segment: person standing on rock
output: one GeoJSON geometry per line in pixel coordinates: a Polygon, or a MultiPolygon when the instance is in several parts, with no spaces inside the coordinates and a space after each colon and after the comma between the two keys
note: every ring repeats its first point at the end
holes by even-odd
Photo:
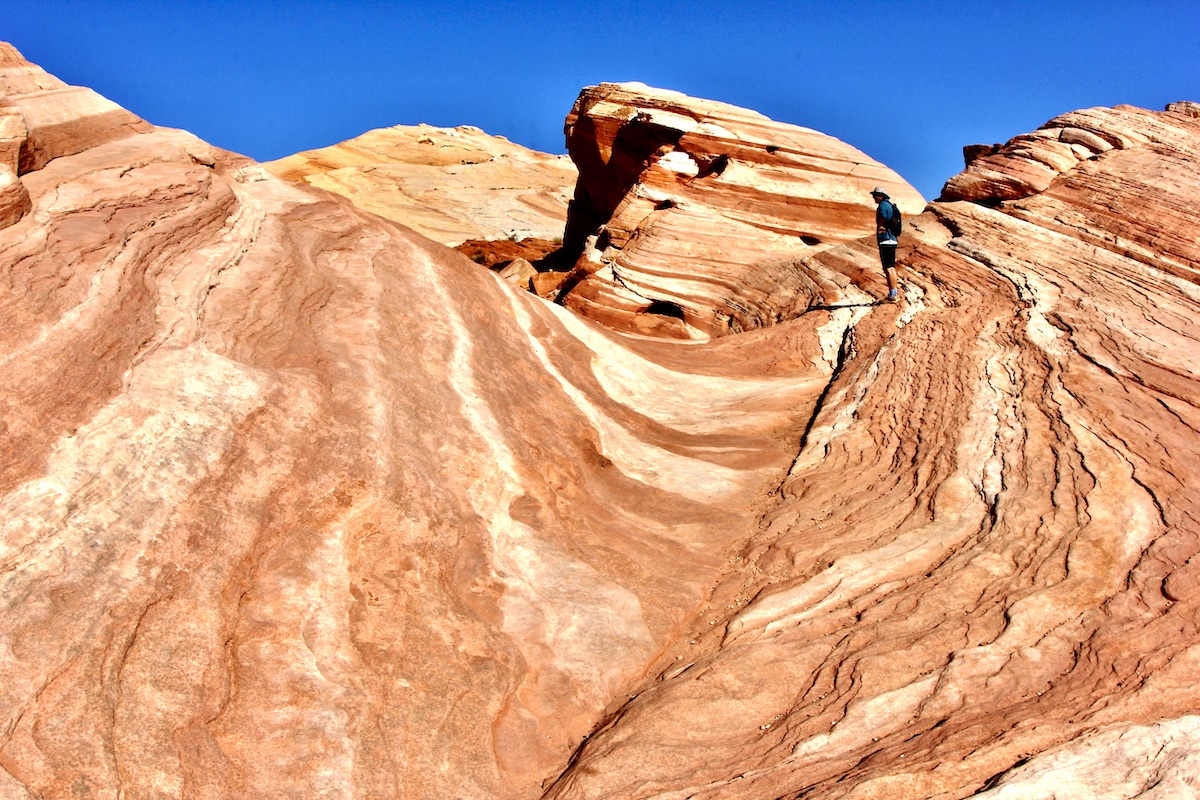
{"type": "Polygon", "coordinates": [[[870,194],[877,204],[876,217],[876,234],[880,257],[889,289],[887,302],[897,302],[899,298],[895,268],[898,239],[901,229],[901,213],[882,188],[876,187],[870,194]]]}

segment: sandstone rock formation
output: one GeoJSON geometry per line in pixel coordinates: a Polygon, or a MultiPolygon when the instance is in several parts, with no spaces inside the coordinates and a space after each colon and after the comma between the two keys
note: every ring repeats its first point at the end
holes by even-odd
{"type": "MultiPolygon", "coordinates": [[[[558,775],[607,707],[669,641],[725,565],[729,543],[748,535],[757,505],[791,458],[787,429],[820,380],[779,373],[774,355],[749,385],[737,378],[738,344],[715,351],[699,375],[508,286],[465,258],[326,193],[270,177],[180,131],[153,130],[112,142],[72,141],[75,151],[23,176],[34,209],[1,233],[4,426],[0,657],[0,786],[5,796],[246,797],[306,796],[529,797],[558,775]],[[703,409],[676,403],[640,410],[648,383],[710,398],[703,409]]],[[[796,363],[809,370],[812,353],[798,353],[796,363]]]]}
{"type": "Polygon", "coordinates": [[[717,336],[763,326],[796,316],[816,294],[812,272],[799,262],[831,246],[866,236],[874,230],[874,205],[868,192],[883,185],[907,215],[921,212],[926,201],[898,175],[851,146],[813,130],[775,122],[755,112],[722,103],[697,99],[636,83],[599,85],[582,92],[566,122],[567,148],[581,172],[566,235],[567,249],[579,253],[575,280],[564,301],[568,307],[614,327],[695,337],[717,336]],[[668,308],[679,321],[665,328],[643,314],[668,308]]]}
{"type": "MultiPolygon", "coordinates": [[[[683,638],[696,645],[671,656],[587,745],[551,797],[1050,797],[1065,789],[1085,797],[1184,797],[1198,792],[1196,765],[1200,596],[1198,336],[1190,321],[1200,300],[1200,268],[1193,228],[1180,213],[1199,189],[1200,125],[1193,116],[1119,108],[1080,112],[1102,139],[1128,142],[1064,170],[1041,192],[994,208],[965,202],[939,203],[911,226],[912,248],[904,255],[907,305],[900,313],[834,302],[811,314],[848,315],[830,384],[777,498],[739,564],[739,580],[725,580],[683,638]]],[[[874,254],[857,244],[816,256],[828,268],[866,267],[874,254]]],[[[1024,167],[1023,147],[1010,145],[991,169],[1012,174],[1024,167]]]]}
{"type": "Polygon", "coordinates": [[[0,228],[6,227],[22,217],[30,208],[30,197],[17,176],[39,168],[54,158],[75,153],[90,144],[107,141],[149,129],[148,125],[127,111],[86,88],[69,86],[38,67],[29,63],[9,44],[0,41],[0,80],[6,89],[0,100],[0,228]]]}
{"type": "Polygon", "coordinates": [[[1087,111],[1097,136],[1154,135],[1063,170],[1041,191],[1014,201],[940,202],[907,226],[902,305],[864,303],[882,287],[869,236],[826,247],[807,258],[815,300],[794,318],[734,336],[683,342],[617,333],[516,289],[456,253],[317,189],[270,177],[182,132],[154,129],[108,141],[68,138],[64,154],[21,176],[32,209],[0,232],[0,424],[0,797],[822,798],[1045,797],[1062,787],[1097,798],[1179,797],[1196,791],[1200,647],[1200,396],[1197,258],[1179,212],[1199,190],[1200,120],[1183,112],[1087,111]]]}
{"type": "Polygon", "coordinates": [[[447,128],[419,125],[378,129],[333,146],[301,153],[264,165],[269,171],[286,179],[303,182],[345,196],[362,209],[402,223],[439,242],[453,246],[470,239],[553,239],[562,235],[568,202],[577,174],[569,158],[537,152],[471,126],[447,128]]]}

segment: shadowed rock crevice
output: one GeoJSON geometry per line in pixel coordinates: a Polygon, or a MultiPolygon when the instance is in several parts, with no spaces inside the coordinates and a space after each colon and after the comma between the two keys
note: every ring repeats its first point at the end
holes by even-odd
{"type": "Polygon", "coordinates": [[[684,313],[681,307],[676,303],[670,301],[660,300],[655,300],[641,312],[643,313],[668,317],[684,320],[684,313]]]}
{"type": "Polygon", "coordinates": [[[619,203],[654,159],[671,151],[679,142],[683,131],[653,122],[649,115],[637,114],[611,132],[612,123],[592,116],[599,99],[582,100],[582,95],[573,116],[569,116],[565,126],[567,149],[580,172],[573,199],[570,204],[563,240],[565,253],[573,261],[583,253],[586,239],[609,220],[619,203]]]}

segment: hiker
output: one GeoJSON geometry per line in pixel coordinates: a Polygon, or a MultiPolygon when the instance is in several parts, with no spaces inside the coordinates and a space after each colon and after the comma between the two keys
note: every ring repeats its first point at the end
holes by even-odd
{"type": "Polygon", "coordinates": [[[880,257],[889,289],[886,302],[897,302],[899,298],[895,267],[898,238],[901,228],[901,213],[882,188],[876,187],[870,194],[877,204],[876,217],[876,234],[880,257]]]}

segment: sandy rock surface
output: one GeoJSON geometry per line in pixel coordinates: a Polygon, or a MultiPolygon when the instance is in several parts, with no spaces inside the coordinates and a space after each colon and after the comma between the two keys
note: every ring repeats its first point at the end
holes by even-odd
{"type": "MultiPolygon", "coordinates": [[[[702,798],[1045,798],[1062,786],[1096,799],[1195,794],[1200,662],[1200,388],[1196,240],[1177,214],[1199,192],[1200,119],[1181,112],[1139,112],[1160,134],[1064,169],[1045,189],[1012,202],[940,202],[909,224],[901,252],[904,303],[875,305],[883,287],[870,235],[822,248],[803,259],[817,302],[771,326],[701,342],[622,334],[516,289],[463,256],[319,190],[271,176],[182,132],[154,129],[97,142],[66,139],[63,155],[19,176],[31,208],[0,232],[0,425],[0,798],[702,798]]],[[[1089,110],[1095,129],[1121,134],[1128,110],[1089,110]]]]}
{"type": "MultiPolygon", "coordinates": [[[[1198,336],[1192,323],[1200,296],[1200,268],[1194,235],[1179,214],[1199,189],[1200,124],[1180,113],[1095,109],[1079,113],[1112,138],[1153,130],[1156,135],[1063,171],[1042,193],[993,208],[965,202],[938,203],[912,224],[901,256],[906,300],[900,311],[855,306],[815,313],[862,315],[847,326],[828,391],[735,579],[726,580],[690,630],[696,645],[612,717],[550,794],[555,797],[731,797],[962,798],[980,792],[989,797],[1187,797],[1198,793],[1195,753],[1200,585],[1198,508],[1198,336]]],[[[867,242],[818,254],[813,265],[846,271],[875,257],[867,242]]]]}
{"type": "Polygon", "coordinates": [[[264,165],[274,175],[322,188],[350,199],[358,207],[406,225],[435,240],[452,247],[470,239],[562,238],[569,198],[576,182],[576,172],[569,158],[537,152],[471,126],[447,128],[419,125],[378,129],[333,146],[301,153],[264,165]]]}
{"type": "MultiPolygon", "coordinates": [[[[693,339],[719,336],[769,325],[798,315],[819,292],[802,260],[831,246],[866,236],[875,231],[872,188],[883,187],[907,216],[921,213],[926,201],[895,172],[843,142],[813,130],[771,120],[754,111],[632,83],[592,86],[581,93],[566,121],[568,151],[581,171],[567,226],[566,245],[577,257],[575,286],[563,300],[568,307],[612,327],[654,333],[646,314],[661,317],[663,307],[682,322],[674,330],[693,339]]],[[[660,334],[673,328],[653,325],[660,334]]]]}
{"type": "Polygon", "coordinates": [[[54,158],[75,153],[92,145],[149,130],[150,125],[87,88],[69,86],[26,60],[8,43],[0,42],[0,86],[5,87],[0,99],[0,229],[11,225],[31,209],[31,202],[27,191],[17,176],[39,168],[54,158]]]}

